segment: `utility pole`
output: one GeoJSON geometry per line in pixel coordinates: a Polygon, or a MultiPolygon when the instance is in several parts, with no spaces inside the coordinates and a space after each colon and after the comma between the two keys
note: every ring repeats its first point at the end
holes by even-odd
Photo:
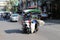
{"type": "Polygon", "coordinates": [[[26,9],[28,6],[28,0],[26,0],[26,9]]]}
{"type": "Polygon", "coordinates": [[[37,10],[38,8],[38,0],[36,0],[37,2],[37,10]]]}

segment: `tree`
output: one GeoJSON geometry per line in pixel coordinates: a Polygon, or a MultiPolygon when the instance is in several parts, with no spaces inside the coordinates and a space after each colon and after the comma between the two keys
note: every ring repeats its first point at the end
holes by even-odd
{"type": "Polygon", "coordinates": [[[33,0],[35,5],[36,5],[37,1],[38,0],[33,0]]]}
{"type": "Polygon", "coordinates": [[[18,0],[11,0],[7,1],[6,11],[7,10],[8,11],[12,11],[17,12],[17,7],[19,3],[18,0]]]}
{"type": "Polygon", "coordinates": [[[6,11],[10,11],[12,7],[9,1],[6,1],[7,3],[6,7],[5,5],[6,11]]]}

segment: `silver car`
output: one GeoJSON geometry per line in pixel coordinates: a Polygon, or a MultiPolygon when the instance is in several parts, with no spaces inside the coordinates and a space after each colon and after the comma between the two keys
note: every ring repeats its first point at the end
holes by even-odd
{"type": "Polygon", "coordinates": [[[19,14],[12,14],[10,17],[10,21],[18,21],[19,19],[19,14]]]}

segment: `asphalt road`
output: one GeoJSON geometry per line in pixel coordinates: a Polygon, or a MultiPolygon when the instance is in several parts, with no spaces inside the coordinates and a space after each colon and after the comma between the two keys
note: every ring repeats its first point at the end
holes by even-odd
{"type": "Polygon", "coordinates": [[[11,22],[1,19],[0,20],[0,40],[60,40],[60,20],[48,20],[44,21],[47,23],[43,26],[41,27],[39,27],[39,31],[33,34],[26,34],[22,33],[22,28],[21,30],[22,26],[21,24],[19,20],[19,22],[11,22]]]}

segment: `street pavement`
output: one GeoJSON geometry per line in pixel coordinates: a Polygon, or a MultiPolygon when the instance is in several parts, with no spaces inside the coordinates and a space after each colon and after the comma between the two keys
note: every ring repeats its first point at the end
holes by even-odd
{"type": "Polygon", "coordinates": [[[20,21],[18,22],[10,22],[7,20],[3,20],[1,17],[0,20],[0,40],[60,40],[60,20],[45,20],[45,25],[40,27],[39,25],[39,31],[35,33],[31,34],[24,34],[22,31],[22,26],[20,21]]]}

